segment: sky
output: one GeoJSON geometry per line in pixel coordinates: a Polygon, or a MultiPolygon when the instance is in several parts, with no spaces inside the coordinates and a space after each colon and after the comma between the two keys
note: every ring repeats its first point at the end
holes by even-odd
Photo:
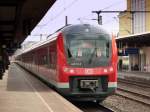
{"type": "MultiPolygon", "coordinates": [[[[65,24],[65,16],[69,17],[68,18],[68,24],[74,24],[87,23],[95,25],[98,25],[97,21],[91,19],[97,19],[97,15],[94,13],[91,12],[94,11],[105,10],[103,11],[112,10],[118,10],[122,11],[126,9],[126,0],[56,0],[56,1],[43,18],[33,30],[31,33],[25,41],[38,41],[46,39],[46,36],[53,33],[58,29],[64,26],[65,24]],[[40,37],[41,33],[43,35],[41,39],[40,37]]],[[[101,27],[108,31],[108,33],[110,33],[117,34],[119,29],[119,25],[118,13],[102,13],[102,23],[101,27]]]]}

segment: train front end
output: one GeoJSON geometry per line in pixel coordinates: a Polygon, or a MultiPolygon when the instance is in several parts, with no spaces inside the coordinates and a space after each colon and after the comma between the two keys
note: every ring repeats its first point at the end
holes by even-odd
{"type": "Polygon", "coordinates": [[[114,93],[117,87],[117,51],[115,42],[114,38],[113,38],[103,30],[98,27],[97,27],[85,24],[87,25],[81,25],[71,26],[64,29],[59,39],[58,51],[58,58],[59,80],[61,87],[60,86],[60,91],[71,98],[71,99],[80,100],[90,101],[93,100],[100,101],[104,99],[111,94],[114,93]]]}

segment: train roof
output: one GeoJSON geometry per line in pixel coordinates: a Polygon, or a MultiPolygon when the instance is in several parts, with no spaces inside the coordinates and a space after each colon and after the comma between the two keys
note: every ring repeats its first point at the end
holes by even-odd
{"type": "Polygon", "coordinates": [[[108,34],[108,32],[107,32],[103,29],[101,27],[89,24],[78,24],[76,25],[70,25],[62,29],[63,34],[70,34],[68,33],[76,34],[85,33],[83,32],[87,33],[100,34],[108,34]]]}
{"type": "Polygon", "coordinates": [[[71,33],[72,34],[79,34],[85,32],[86,34],[88,30],[89,33],[93,33],[96,34],[94,33],[101,34],[108,34],[105,30],[97,26],[92,25],[88,24],[78,24],[76,25],[71,25],[65,26],[59,29],[54,33],[49,35],[47,38],[47,40],[41,41],[35,44],[29,48],[28,48],[24,50],[18,54],[17,55],[17,56],[28,52],[34,50],[32,49],[38,48],[43,45],[45,45],[52,41],[57,39],[57,35],[61,32],[62,32],[62,34],[66,35],[71,33]]]}
{"type": "Polygon", "coordinates": [[[38,42],[30,47],[25,49],[20,52],[21,53],[16,54],[16,56],[18,56],[22,54],[26,53],[35,49],[35,48],[39,48],[40,46],[48,44],[48,43],[57,39],[57,36],[59,32],[56,33],[52,35],[48,36],[47,40],[45,40],[38,42]]]}

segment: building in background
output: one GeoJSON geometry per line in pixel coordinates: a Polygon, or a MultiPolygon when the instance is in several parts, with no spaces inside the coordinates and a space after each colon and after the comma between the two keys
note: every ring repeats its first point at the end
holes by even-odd
{"type": "Polygon", "coordinates": [[[150,17],[150,12],[146,12],[149,11],[150,11],[150,0],[127,0],[127,8],[127,12],[125,12],[119,14],[119,35],[122,36],[134,34],[146,32],[150,31],[150,21],[149,23],[150,17]],[[141,12],[134,12],[132,13],[128,12],[129,11],[144,11],[140,13],[141,12]]]}
{"type": "Polygon", "coordinates": [[[131,71],[135,70],[138,71],[143,71],[150,72],[150,21],[149,23],[150,17],[150,0],[127,0],[127,8],[125,12],[121,12],[119,15],[119,37],[115,40],[117,40],[117,44],[119,49],[119,59],[118,63],[119,69],[123,70],[125,69],[131,71]]]}

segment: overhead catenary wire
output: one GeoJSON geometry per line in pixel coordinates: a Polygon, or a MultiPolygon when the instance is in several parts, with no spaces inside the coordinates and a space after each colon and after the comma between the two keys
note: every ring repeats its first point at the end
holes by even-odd
{"type": "MultiPolygon", "coordinates": [[[[68,9],[75,4],[78,0],[73,0],[72,2],[65,7],[57,14],[53,17],[48,20],[50,21],[47,21],[47,22],[43,24],[37,25],[38,27],[42,27],[42,28],[46,26],[50,23],[57,19],[58,18],[68,9]]],[[[106,7],[105,7],[102,9],[101,10],[107,9],[117,4],[117,5],[123,2],[121,1],[117,2],[116,2],[106,7]]],[[[77,19],[81,21],[81,18],[79,18],[77,19]]],[[[64,0],[64,4],[66,4],[65,0],[64,0]]],[[[90,15],[91,15],[91,14],[90,13],[90,15]]]]}
{"type": "Polygon", "coordinates": [[[102,9],[100,10],[105,10],[117,5],[121,4],[122,3],[124,2],[120,1],[118,2],[116,2],[106,7],[105,7],[102,9]]]}
{"type": "MultiPolygon", "coordinates": [[[[120,4],[124,2],[123,1],[119,1],[117,2],[116,2],[112,4],[101,9],[99,10],[103,10],[101,11],[106,10],[112,7],[120,4]]],[[[81,19],[86,20],[92,20],[94,19],[90,19],[86,18],[90,15],[93,15],[93,13],[91,13],[82,17],[77,18],[77,20],[80,20],[81,22],[81,19]]]]}
{"type": "MultiPolygon", "coordinates": [[[[58,13],[53,17],[49,19],[46,23],[42,24],[39,24],[36,26],[41,28],[39,29],[44,29],[44,27],[45,27],[50,23],[57,19],[58,18],[67,10],[75,4],[78,0],[73,0],[73,1],[69,3],[66,7],[64,5],[64,8],[58,13]]],[[[65,0],[64,0],[64,4],[66,4],[65,0]]],[[[38,35],[41,36],[41,34],[38,35]]],[[[48,35],[49,35],[49,34],[48,33],[48,35]]],[[[32,35],[31,34],[31,36],[32,36],[32,35]]],[[[33,34],[33,36],[34,36],[34,35],[33,34]]]]}
{"type": "MultiPolygon", "coordinates": [[[[117,1],[119,2],[116,2],[112,4],[101,9],[101,10],[105,10],[117,5],[122,3],[122,1],[117,1]]],[[[87,21],[88,20],[87,17],[91,15],[93,15],[93,13],[90,13],[90,14],[80,17],[80,19],[84,19],[84,17],[87,21]]],[[[93,19],[88,19],[91,20],[93,19]]],[[[79,19],[79,18],[78,17],[78,19],[79,19]]]]}
{"type": "Polygon", "coordinates": [[[73,0],[72,2],[62,9],[59,13],[54,16],[55,17],[50,18],[50,20],[44,24],[38,26],[47,26],[47,25],[55,20],[61,16],[64,12],[75,4],[78,0],[73,0]]]}
{"type": "MultiPolygon", "coordinates": [[[[122,4],[120,3],[124,3],[121,1],[117,1],[119,2],[116,2],[112,4],[101,9],[101,10],[105,10],[117,5],[122,4]]],[[[89,16],[89,15],[93,15],[93,13],[89,13],[91,14],[86,15],[80,18],[85,18],[89,16]]]]}

